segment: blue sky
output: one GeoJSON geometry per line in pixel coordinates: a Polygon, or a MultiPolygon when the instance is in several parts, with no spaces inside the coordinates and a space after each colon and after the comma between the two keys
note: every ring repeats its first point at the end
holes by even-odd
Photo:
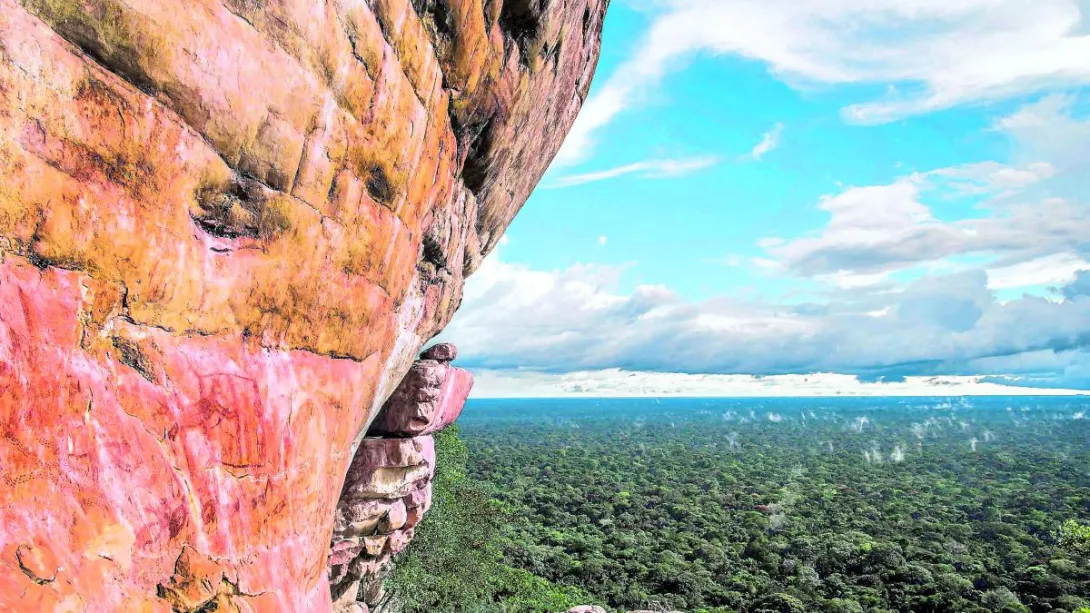
{"type": "Polygon", "coordinates": [[[483,395],[610,393],[654,382],[652,393],[931,393],[996,393],[996,386],[1090,389],[1090,207],[1090,0],[817,0],[803,5],[785,0],[614,0],[606,19],[602,58],[588,102],[550,170],[485,265],[467,284],[465,302],[443,337],[460,345],[463,362],[478,371],[483,395]]]}

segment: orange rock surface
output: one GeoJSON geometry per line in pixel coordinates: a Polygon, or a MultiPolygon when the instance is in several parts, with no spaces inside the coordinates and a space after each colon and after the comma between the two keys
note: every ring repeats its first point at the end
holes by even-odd
{"type": "Polygon", "coordinates": [[[448,322],[459,302],[464,278],[476,268],[537,183],[569,128],[591,83],[606,0],[0,0],[0,608],[4,611],[329,611],[326,563],[337,499],[356,444],[423,344],[448,322]]]}

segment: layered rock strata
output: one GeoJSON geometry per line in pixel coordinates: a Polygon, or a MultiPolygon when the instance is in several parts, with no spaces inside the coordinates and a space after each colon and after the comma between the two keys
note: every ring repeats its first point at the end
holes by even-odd
{"type": "Polygon", "coordinates": [[[431,482],[435,468],[434,442],[431,435],[406,439],[364,439],[350,470],[337,510],[329,559],[329,574],[334,602],[346,608],[357,601],[374,605],[381,599],[382,572],[392,556],[401,551],[412,539],[414,529],[430,506],[432,490],[431,482]]]}
{"type": "Polygon", "coordinates": [[[459,303],[464,277],[475,270],[544,172],[586,95],[597,56],[604,0],[0,0],[0,457],[0,611],[329,611],[328,550],[340,493],[355,448],[425,340],[443,328],[459,303]]]}
{"type": "Polygon", "coordinates": [[[415,528],[432,504],[432,481],[436,468],[435,444],[431,434],[453,423],[461,413],[473,383],[472,374],[449,364],[457,353],[453,345],[439,344],[425,351],[393,393],[357,450],[347,475],[337,508],[329,559],[329,576],[336,610],[340,612],[359,611],[362,606],[379,604],[383,596],[382,584],[385,570],[391,558],[405,548],[412,539],[415,528]]]}

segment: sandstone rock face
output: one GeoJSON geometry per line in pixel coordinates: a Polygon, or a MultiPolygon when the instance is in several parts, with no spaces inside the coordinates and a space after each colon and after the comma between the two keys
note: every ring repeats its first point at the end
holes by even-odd
{"type": "Polygon", "coordinates": [[[432,481],[435,469],[434,441],[430,435],[413,438],[364,438],[350,467],[335,515],[333,537],[328,558],[329,574],[334,602],[345,611],[358,600],[361,586],[372,586],[378,591],[371,599],[372,604],[381,598],[382,571],[392,556],[400,552],[412,539],[414,529],[431,505],[432,481]]]}
{"type": "Polygon", "coordinates": [[[377,606],[383,598],[384,573],[391,558],[405,548],[413,538],[415,528],[431,506],[433,481],[436,467],[435,441],[430,434],[451,424],[461,412],[472,386],[471,374],[448,364],[458,353],[453,345],[443,343],[424,352],[421,360],[414,363],[371,427],[368,437],[362,440],[350,465],[337,507],[328,563],[335,612],[350,611],[360,603],[377,606]],[[443,358],[443,363],[430,358],[443,358]]]}
{"type": "Polygon", "coordinates": [[[425,359],[414,363],[406,376],[385,404],[371,427],[370,433],[385,436],[417,436],[437,431],[454,422],[460,414],[473,384],[473,377],[469,372],[442,362],[425,359]]]}
{"type": "MultiPolygon", "coordinates": [[[[0,460],[0,611],[329,611],[332,601],[326,568],[338,497],[356,445],[425,340],[443,328],[458,305],[463,279],[477,267],[544,172],[586,95],[597,56],[604,0],[0,0],[0,460]]],[[[404,536],[428,497],[417,489],[388,500],[405,504],[405,524],[391,506],[384,527],[404,536]]],[[[382,446],[375,456],[398,462],[427,452],[382,446]]],[[[389,474],[369,473],[390,495],[403,493],[389,474]]],[[[373,537],[361,550],[381,550],[373,537]]]]}

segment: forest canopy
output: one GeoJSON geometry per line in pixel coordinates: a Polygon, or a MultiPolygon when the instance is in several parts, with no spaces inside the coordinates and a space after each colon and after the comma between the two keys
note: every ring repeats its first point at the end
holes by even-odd
{"type": "Polygon", "coordinates": [[[417,542],[398,563],[394,585],[429,585],[430,600],[405,604],[412,611],[564,611],[570,605],[593,603],[618,611],[637,609],[757,613],[780,612],[982,612],[1090,613],[1090,424],[1079,416],[1080,405],[1040,399],[1013,408],[1000,398],[969,403],[799,400],[789,401],[702,400],[648,401],[476,401],[466,410],[460,438],[454,430],[441,437],[436,511],[426,518],[417,542]]]}

